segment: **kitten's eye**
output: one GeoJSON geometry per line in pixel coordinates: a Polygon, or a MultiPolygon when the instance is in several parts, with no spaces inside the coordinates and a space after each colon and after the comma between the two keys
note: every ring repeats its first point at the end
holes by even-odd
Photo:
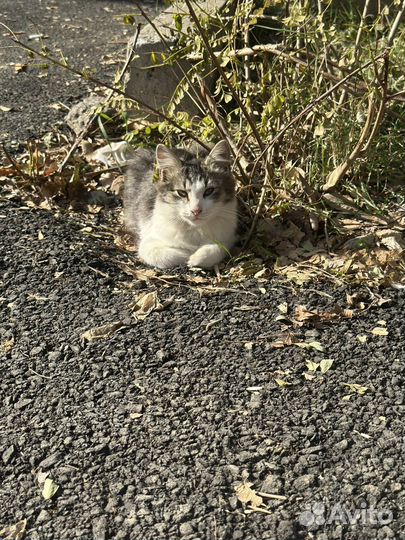
{"type": "Polygon", "coordinates": [[[181,197],[184,198],[188,198],[188,193],[186,191],[182,190],[177,190],[177,194],[181,197]]]}
{"type": "Polygon", "coordinates": [[[206,189],[204,193],[204,197],[207,197],[213,194],[215,190],[214,188],[210,188],[206,189]]]}

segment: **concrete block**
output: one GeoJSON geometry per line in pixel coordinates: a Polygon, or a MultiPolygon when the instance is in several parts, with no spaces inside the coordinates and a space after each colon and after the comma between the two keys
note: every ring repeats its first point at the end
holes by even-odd
{"type": "MultiPolygon", "coordinates": [[[[136,46],[136,56],[130,66],[126,90],[130,95],[141,100],[156,109],[165,108],[170,101],[179,83],[184,76],[179,66],[154,66],[152,60],[152,53],[156,53],[157,58],[160,59],[160,53],[168,54],[167,47],[162,39],[152,26],[148,24],[140,32],[136,46]]],[[[187,14],[187,6],[180,2],[163,11],[153,22],[166,42],[172,47],[176,42],[170,29],[175,29],[173,16],[176,12],[182,15],[183,32],[190,24],[187,14]]],[[[206,13],[211,14],[223,8],[227,4],[227,0],[206,0],[193,4],[197,14],[206,13]]],[[[198,113],[198,109],[189,96],[185,95],[177,109],[192,114],[198,113]]],[[[187,61],[183,61],[182,66],[185,71],[189,71],[191,64],[187,61]]]]}

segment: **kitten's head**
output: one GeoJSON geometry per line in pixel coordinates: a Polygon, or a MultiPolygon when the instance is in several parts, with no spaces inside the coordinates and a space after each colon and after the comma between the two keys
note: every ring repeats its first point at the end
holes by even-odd
{"type": "Polygon", "coordinates": [[[159,170],[159,180],[157,187],[160,200],[175,207],[180,219],[195,226],[203,224],[213,217],[218,215],[225,210],[225,205],[235,198],[235,183],[230,170],[230,164],[231,158],[229,144],[223,140],[217,143],[204,159],[200,159],[194,154],[185,150],[169,149],[160,143],[157,147],[156,152],[157,166],[159,170]]]}

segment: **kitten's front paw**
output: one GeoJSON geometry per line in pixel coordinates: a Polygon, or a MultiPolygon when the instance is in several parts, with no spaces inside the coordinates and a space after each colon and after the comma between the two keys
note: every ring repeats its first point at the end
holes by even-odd
{"type": "Polygon", "coordinates": [[[189,267],[211,268],[217,264],[222,261],[226,254],[226,251],[218,245],[210,244],[201,247],[190,256],[187,263],[189,267]]]}
{"type": "Polygon", "coordinates": [[[179,249],[169,247],[162,244],[150,243],[145,242],[139,246],[138,253],[141,259],[149,265],[164,269],[179,266],[184,266],[187,261],[188,255],[189,254],[179,249]]]}

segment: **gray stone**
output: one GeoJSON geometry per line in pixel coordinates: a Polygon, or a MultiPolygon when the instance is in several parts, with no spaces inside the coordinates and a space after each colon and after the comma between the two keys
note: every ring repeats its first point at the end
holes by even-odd
{"type": "Polygon", "coordinates": [[[260,491],[267,493],[269,493],[278,494],[281,490],[283,485],[281,480],[277,475],[269,474],[268,474],[264,480],[261,487],[260,491]]]}
{"type": "Polygon", "coordinates": [[[179,528],[180,533],[182,536],[186,536],[192,534],[194,530],[193,525],[189,522],[184,522],[186,523],[182,523],[179,528]]]}
{"type": "Polygon", "coordinates": [[[15,446],[13,445],[11,445],[3,451],[2,456],[3,463],[6,465],[10,462],[15,452],[15,446]]]}
{"type": "MultiPolygon", "coordinates": [[[[126,87],[126,92],[131,96],[156,109],[164,108],[170,101],[179,83],[184,77],[182,70],[188,71],[192,65],[186,60],[181,62],[181,69],[178,65],[170,66],[154,66],[152,60],[152,52],[156,55],[160,63],[160,52],[167,56],[168,52],[166,44],[173,46],[175,42],[172,32],[175,27],[173,18],[174,7],[170,6],[152,21],[158,30],[162,37],[160,37],[152,25],[145,26],[140,33],[136,45],[136,56],[130,65],[129,78],[126,87]]],[[[227,0],[206,0],[194,6],[197,13],[213,13],[225,6],[227,0]]],[[[192,99],[187,94],[176,108],[193,114],[197,113],[198,109],[192,99]]],[[[190,21],[187,16],[182,15],[183,32],[190,26],[190,21]]],[[[177,9],[180,14],[188,13],[187,6],[180,5],[177,9]]],[[[130,44],[131,49],[134,44],[130,44]]]]}
{"type": "Polygon", "coordinates": [[[24,399],[22,399],[17,402],[14,406],[15,409],[20,410],[24,408],[28,405],[31,404],[33,400],[28,398],[24,399]]]}
{"type": "Polygon", "coordinates": [[[364,493],[365,492],[371,494],[369,495],[377,496],[379,495],[381,490],[380,489],[379,487],[371,484],[367,484],[363,486],[364,493]]]}
{"type": "Polygon", "coordinates": [[[278,524],[277,531],[277,537],[281,540],[287,540],[293,538],[294,538],[294,529],[293,524],[291,521],[283,520],[278,524]]]}
{"type": "Polygon", "coordinates": [[[101,516],[94,519],[93,519],[92,523],[92,527],[93,539],[96,540],[105,540],[107,535],[107,520],[105,516],[101,516]]]}
{"type": "Polygon", "coordinates": [[[59,460],[61,456],[60,452],[55,452],[44,459],[38,464],[38,468],[42,469],[46,469],[50,467],[55,464],[59,460]]]}
{"type": "Polygon", "coordinates": [[[80,134],[88,124],[97,109],[105,99],[105,98],[95,95],[90,95],[78,103],[71,107],[71,108],[65,119],[67,124],[76,135],[80,134]]]}
{"type": "Polygon", "coordinates": [[[47,510],[44,509],[40,511],[36,520],[36,524],[41,524],[49,520],[51,516],[47,510]]]}
{"type": "Polygon", "coordinates": [[[295,489],[299,490],[297,491],[302,491],[313,485],[315,482],[315,476],[312,474],[307,474],[299,477],[295,480],[293,484],[295,489]]]}

